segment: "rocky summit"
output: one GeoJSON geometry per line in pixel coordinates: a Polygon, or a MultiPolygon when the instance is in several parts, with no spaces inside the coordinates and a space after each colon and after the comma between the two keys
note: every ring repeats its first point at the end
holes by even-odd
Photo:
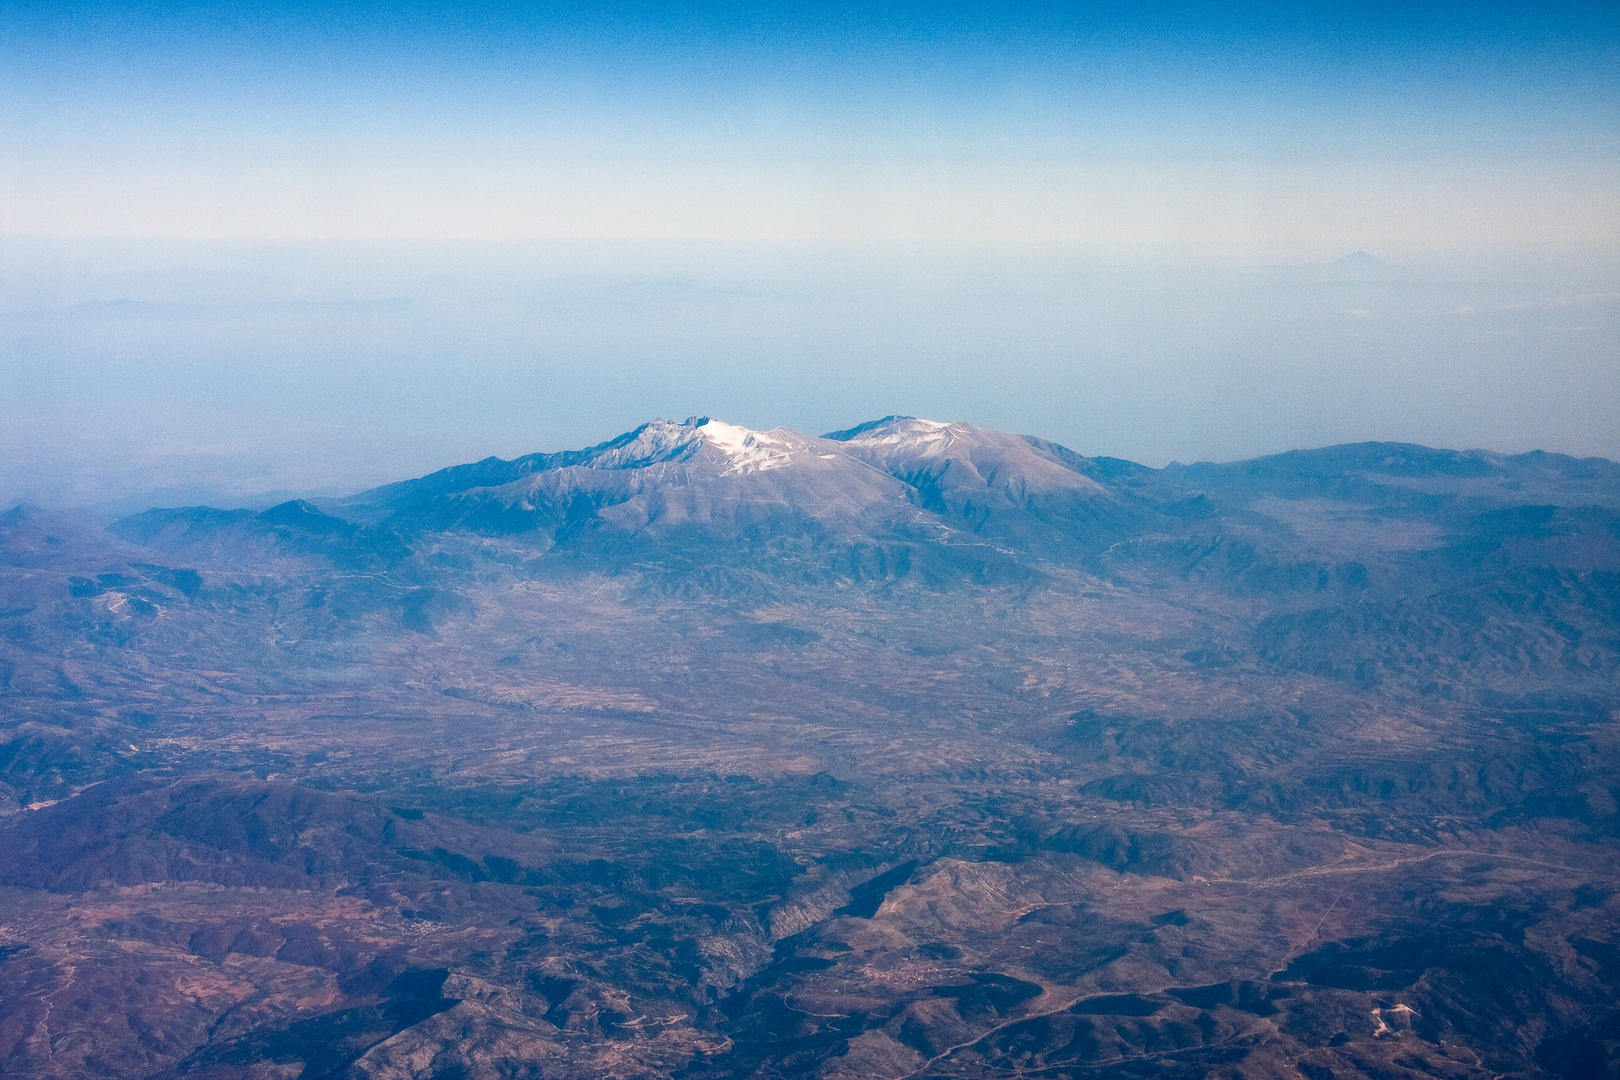
{"type": "Polygon", "coordinates": [[[351,496],[253,509],[164,507],[114,521],[18,505],[0,523],[0,1077],[207,1078],[1183,1078],[1587,1078],[1620,1073],[1620,466],[1606,460],[1363,444],[1157,469],[962,424],[893,416],[818,437],[699,419],[654,422],[588,449],[461,465],[351,496]]]}

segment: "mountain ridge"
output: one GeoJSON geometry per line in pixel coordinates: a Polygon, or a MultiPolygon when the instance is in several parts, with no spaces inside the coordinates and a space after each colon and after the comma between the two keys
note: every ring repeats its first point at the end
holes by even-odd
{"type": "MultiPolygon", "coordinates": [[[[806,436],[780,428],[760,432],[697,415],[679,423],[656,419],[584,449],[529,453],[508,460],[493,456],[338,497],[295,498],[272,509],[300,502],[360,525],[375,525],[403,505],[475,489],[499,487],[545,473],[580,467],[604,471],[628,471],[690,459],[707,445],[738,461],[737,473],[783,467],[791,456],[761,468],[773,440],[824,440],[845,451],[868,451],[854,455],[893,476],[922,475],[914,469],[886,467],[885,455],[872,452],[880,442],[897,451],[912,450],[911,460],[950,457],[919,450],[931,441],[923,435],[937,432],[940,446],[950,443],[952,433],[974,439],[1024,443],[1043,459],[1098,485],[1170,475],[1197,476],[1276,473],[1288,462],[1320,463],[1339,458],[1343,468],[1392,475],[1456,474],[1459,466],[1476,478],[1514,467],[1535,466],[1548,473],[1571,479],[1620,480],[1620,464],[1600,457],[1578,457],[1539,450],[1516,454],[1478,449],[1445,449],[1404,442],[1370,441],[1291,450],[1227,462],[1173,462],[1161,469],[1107,456],[1087,457],[1042,437],[997,432],[960,422],[952,424],[895,414],[818,436],[806,436]],[[910,439],[894,437],[900,428],[909,428],[910,439]],[[705,437],[704,431],[726,433],[718,438],[705,437]]],[[[1575,496],[1609,498],[1607,491],[1592,491],[1575,496]]],[[[1556,498],[1556,491],[1538,492],[1556,498]]]]}

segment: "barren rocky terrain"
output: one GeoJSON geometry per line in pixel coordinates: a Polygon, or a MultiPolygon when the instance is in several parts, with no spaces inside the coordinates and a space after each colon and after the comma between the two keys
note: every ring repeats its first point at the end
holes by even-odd
{"type": "Polygon", "coordinates": [[[0,518],[0,1077],[210,1078],[1291,1077],[1590,1078],[1620,1072],[1620,464],[1369,444],[1158,470],[966,426],[891,418],[818,439],[707,422],[655,423],[587,451],[475,463],[341,500],[252,510],[163,508],[113,522],[19,506],[0,518]]]}

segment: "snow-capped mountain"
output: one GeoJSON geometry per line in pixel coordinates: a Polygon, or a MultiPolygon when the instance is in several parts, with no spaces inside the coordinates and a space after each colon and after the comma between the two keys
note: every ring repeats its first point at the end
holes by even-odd
{"type": "Polygon", "coordinates": [[[557,539],[591,527],[631,535],[666,533],[687,526],[778,529],[790,521],[832,537],[922,533],[943,541],[941,530],[1004,533],[1045,518],[1083,516],[1086,505],[1113,500],[1108,488],[1080,470],[1085,460],[1059,447],[963,424],[894,416],[823,436],[807,436],[781,428],[758,431],[701,416],[677,423],[658,419],[592,448],[557,454],[535,454],[509,461],[489,459],[363,493],[331,507],[339,515],[402,529],[457,529],[490,534],[539,534],[557,539]]]}
{"type": "Polygon", "coordinates": [[[562,533],[592,525],[635,535],[697,524],[755,526],[789,517],[839,532],[917,517],[906,485],[830,440],[805,436],[783,429],[757,431],[697,416],[679,423],[657,419],[617,438],[582,451],[524,457],[508,462],[492,459],[364,493],[334,507],[336,512],[406,528],[457,528],[489,533],[562,533]]]}
{"type": "Polygon", "coordinates": [[[1025,508],[1051,500],[1108,498],[1108,489],[1076,468],[1084,460],[1066,450],[1020,436],[981,429],[964,423],[948,423],[902,416],[892,416],[826,436],[842,444],[846,452],[881,469],[909,484],[930,508],[973,518],[1004,508],[1025,508]]]}

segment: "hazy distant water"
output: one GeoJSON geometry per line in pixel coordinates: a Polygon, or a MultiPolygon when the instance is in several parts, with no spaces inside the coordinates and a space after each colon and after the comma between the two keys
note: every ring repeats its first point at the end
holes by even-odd
{"type": "Polygon", "coordinates": [[[299,246],[0,240],[0,504],[250,502],[280,492],[348,491],[467,460],[592,444],[650,418],[709,413],[744,425],[821,432],[896,411],[1038,434],[1083,451],[1143,461],[1232,459],[1299,447],[1371,439],[1620,457],[1620,257],[1613,251],[1446,255],[1379,252],[1387,268],[1323,266],[1342,252],[722,244],[328,244],[299,246]]]}

